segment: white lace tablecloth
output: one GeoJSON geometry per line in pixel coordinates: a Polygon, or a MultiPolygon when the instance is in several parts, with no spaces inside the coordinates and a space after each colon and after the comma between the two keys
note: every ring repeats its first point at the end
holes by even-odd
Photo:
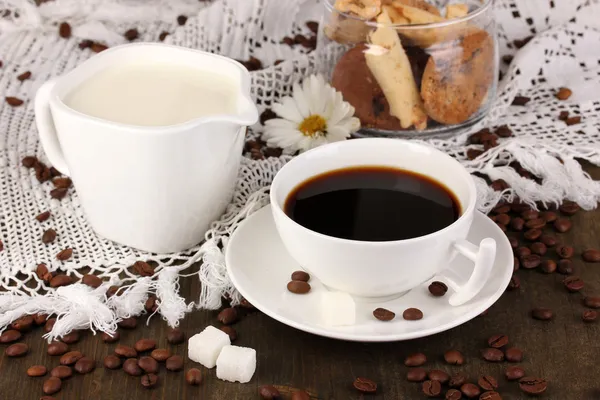
{"type": "MultiPolygon", "coordinates": [[[[161,31],[171,32],[164,42],[220,53],[238,59],[258,58],[268,67],[252,73],[252,93],[262,111],[273,100],[290,93],[292,83],[324,69],[320,59],[301,46],[291,47],[280,42],[284,37],[310,33],[304,22],[321,19],[322,7],[320,0],[217,0],[209,3],[196,0],[54,0],[37,5],[31,0],[0,0],[0,227],[0,240],[5,244],[0,256],[0,330],[21,315],[41,312],[60,316],[49,339],[82,327],[112,331],[120,319],[144,312],[144,302],[150,292],[158,296],[158,312],[172,326],[195,306],[212,309],[220,307],[223,294],[238,302],[239,297],[227,276],[222,252],[229,236],[241,220],[267,203],[267,187],[287,157],[243,161],[235,196],[226,214],[206,233],[207,242],[185,253],[163,255],[147,254],[98,238],[87,223],[74,189],[61,201],[50,198],[51,182],[40,184],[32,171],[20,166],[24,155],[34,155],[45,161],[34,123],[33,101],[36,89],[49,78],[63,74],[94,54],[88,49],[82,50],[77,46],[82,39],[92,39],[112,46],[127,42],[122,33],[136,27],[142,41],[157,41],[161,31]],[[95,290],[79,283],[52,290],[34,274],[37,264],[46,263],[51,271],[63,271],[80,278],[83,266],[104,279],[106,284],[95,290]],[[178,281],[189,266],[201,258],[205,262],[195,276],[203,282],[198,299],[190,305],[178,294],[178,281]],[[156,276],[140,278],[128,268],[137,260],[149,260],[157,263],[156,276]],[[55,242],[46,246],[39,240],[44,230],[53,227],[58,234],[55,242]],[[58,24],[66,20],[73,28],[73,36],[67,40],[58,36],[58,24]],[[67,246],[74,248],[74,256],[66,262],[57,261],[54,255],[67,246]],[[105,297],[107,287],[118,284],[125,288],[121,296],[105,297]],[[4,102],[5,95],[25,99],[23,106],[13,108],[4,102]],[[48,209],[53,217],[41,224],[33,218],[48,209]],[[16,77],[29,70],[32,78],[21,83],[16,77]],[[183,26],[176,22],[178,15],[190,16],[183,26]],[[274,67],[274,61],[285,60],[274,67]]],[[[487,211],[503,197],[511,201],[515,196],[526,202],[558,203],[564,199],[574,200],[585,209],[594,208],[600,198],[600,185],[583,172],[575,157],[600,165],[600,5],[598,0],[497,0],[495,4],[501,55],[515,55],[511,65],[501,64],[504,76],[499,96],[491,114],[475,128],[450,139],[425,141],[458,159],[468,169],[488,176],[491,180],[504,179],[511,187],[503,192],[492,191],[481,177],[476,177],[480,210],[487,211]],[[465,144],[469,134],[478,129],[507,124],[515,134],[473,161],[466,157],[467,150],[482,146],[465,144]],[[557,117],[563,110],[582,117],[581,124],[568,126],[557,117]],[[523,177],[507,164],[515,160],[538,178],[540,183],[523,177]],[[561,85],[574,90],[569,101],[558,101],[554,95],[561,85]],[[532,98],[526,106],[510,106],[516,94],[532,98]],[[513,41],[536,35],[526,46],[518,50],[513,41]]]]}

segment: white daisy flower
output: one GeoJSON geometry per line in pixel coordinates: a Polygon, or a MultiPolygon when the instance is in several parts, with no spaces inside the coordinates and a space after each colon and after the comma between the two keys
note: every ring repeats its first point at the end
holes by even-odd
{"type": "Polygon", "coordinates": [[[280,117],[266,121],[263,136],[269,147],[281,147],[286,154],[291,154],[297,151],[302,152],[324,144],[347,139],[351,134],[360,128],[360,120],[354,116],[355,109],[348,103],[344,101],[342,95],[329,85],[321,75],[312,75],[303,81],[302,86],[298,83],[294,84],[292,97],[284,97],[280,103],[272,104],[272,110],[280,117]]]}

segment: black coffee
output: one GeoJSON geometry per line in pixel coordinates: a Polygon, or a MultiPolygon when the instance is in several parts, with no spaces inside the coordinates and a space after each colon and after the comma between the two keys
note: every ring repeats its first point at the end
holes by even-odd
{"type": "Polygon", "coordinates": [[[339,238],[364,241],[389,241],[413,238],[429,234],[445,228],[457,220],[461,213],[460,204],[454,194],[442,184],[426,176],[400,169],[378,166],[362,166],[336,170],[316,176],[302,183],[291,192],[285,201],[284,210],[294,221],[309,229],[325,235],[339,238]]]}

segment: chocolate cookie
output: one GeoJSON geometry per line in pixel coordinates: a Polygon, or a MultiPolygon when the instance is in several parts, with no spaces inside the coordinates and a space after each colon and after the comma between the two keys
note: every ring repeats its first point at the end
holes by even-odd
{"type": "MultiPolygon", "coordinates": [[[[389,104],[376,80],[367,66],[363,51],[366,50],[366,46],[361,44],[354,47],[344,54],[338,62],[334,71],[331,84],[334,88],[342,93],[344,100],[350,103],[355,109],[355,116],[360,119],[363,127],[387,130],[402,130],[399,119],[390,115],[389,104]]],[[[407,48],[407,53],[411,61],[414,77],[420,77],[423,72],[423,67],[427,61],[425,53],[420,49],[413,49],[407,48]],[[420,54],[417,58],[412,56],[413,50],[420,54]]]]}
{"type": "Polygon", "coordinates": [[[486,98],[491,85],[494,79],[494,42],[487,32],[473,27],[456,40],[443,42],[429,48],[428,51],[431,56],[424,71],[421,87],[421,93],[426,111],[429,117],[438,122],[445,124],[458,124],[466,121],[477,112],[486,98]]]}

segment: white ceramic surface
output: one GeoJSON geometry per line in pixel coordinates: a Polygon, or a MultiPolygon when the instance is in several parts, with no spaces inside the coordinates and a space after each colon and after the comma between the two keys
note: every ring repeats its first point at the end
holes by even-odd
{"type": "MultiPolygon", "coordinates": [[[[292,272],[301,268],[286,250],[276,230],[271,211],[269,205],[252,215],[242,223],[231,237],[226,250],[226,264],[229,275],[238,291],[259,310],[282,323],[313,334],[344,340],[368,342],[380,342],[406,340],[427,336],[447,330],[464,323],[479,315],[493,304],[505,290],[512,274],[513,266],[512,248],[504,234],[489,218],[475,211],[473,224],[467,236],[468,240],[475,242],[487,237],[493,238],[497,244],[497,256],[488,280],[480,292],[467,303],[460,306],[451,306],[448,301],[454,290],[451,286],[445,297],[434,297],[428,293],[428,281],[395,300],[376,302],[363,302],[357,299],[356,324],[352,326],[338,327],[326,327],[321,320],[319,298],[322,291],[327,290],[317,278],[311,277],[311,292],[305,295],[298,295],[288,292],[286,288],[292,272]],[[396,318],[388,323],[375,320],[371,312],[378,307],[383,307],[396,313],[396,318]],[[417,307],[423,311],[425,317],[418,321],[406,321],[402,319],[402,311],[410,307],[417,307]]],[[[456,273],[455,280],[467,279],[473,270],[473,263],[460,255],[451,264],[456,273]]],[[[364,269],[372,270],[373,263],[364,269]]],[[[443,281],[450,283],[444,278],[437,277],[443,281]]]]}
{"type": "Polygon", "coordinates": [[[338,142],[319,147],[295,157],[278,172],[271,186],[270,197],[275,223],[285,247],[296,261],[328,287],[357,296],[372,298],[383,298],[396,295],[416,287],[448,267],[447,261],[459,252],[470,258],[476,265],[472,278],[453,294],[450,301],[455,305],[460,305],[472,298],[485,284],[494,261],[496,246],[492,239],[480,238],[476,245],[465,241],[472,222],[475,209],[476,191],[473,179],[463,166],[451,157],[429,146],[403,140],[377,138],[338,142]],[[461,205],[462,214],[454,223],[439,231],[420,237],[404,240],[381,242],[371,242],[342,239],[320,234],[301,226],[284,213],[283,207],[288,194],[307,179],[323,173],[338,169],[362,165],[387,166],[416,172],[441,182],[455,194],[461,205]]]}
{"type": "Polygon", "coordinates": [[[191,49],[161,44],[139,43],[114,47],[93,57],[62,77],[45,83],[37,92],[35,105],[36,121],[44,149],[52,165],[62,173],[71,177],[91,226],[100,236],[146,251],[160,253],[176,252],[190,247],[200,242],[211,221],[218,218],[231,200],[241,158],[246,126],[255,123],[258,117],[257,109],[250,98],[250,80],[248,72],[242,65],[228,58],[191,49]],[[137,126],[115,123],[82,114],[66,106],[62,99],[75,87],[92,75],[106,68],[124,63],[145,61],[151,63],[158,60],[171,62],[225,75],[234,81],[238,89],[236,115],[213,115],[170,126],[137,126]]]}

